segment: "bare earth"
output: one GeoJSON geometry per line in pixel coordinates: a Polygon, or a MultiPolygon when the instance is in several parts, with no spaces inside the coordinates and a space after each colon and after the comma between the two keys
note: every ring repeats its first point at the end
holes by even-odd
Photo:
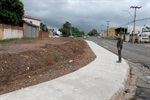
{"type": "Polygon", "coordinates": [[[0,94],[2,94],[17,90],[23,88],[37,84],[54,79],[55,78],[65,75],[79,69],[80,68],[86,65],[95,59],[95,56],[85,41],[81,40],[71,39],[67,38],[64,38],[60,39],[47,39],[32,41],[20,41],[12,43],[7,46],[0,46],[0,94]]]}

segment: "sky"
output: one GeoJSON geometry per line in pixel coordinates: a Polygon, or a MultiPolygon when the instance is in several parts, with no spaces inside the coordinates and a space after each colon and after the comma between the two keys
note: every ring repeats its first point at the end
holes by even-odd
{"type": "MultiPolygon", "coordinates": [[[[99,33],[100,32],[103,31],[107,29],[107,25],[111,28],[115,27],[115,28],[123,26],[127,26],[127,23],[133,21],[134,17],[134,13],[135,9],[129,7],[134,6],[141,6],[141,8],[136,10],[136,19],[150,18],[150,4],[150,0],[22,0],[22,1],[24,5],[25,14],[41,19],[41,23],[42,22],[48,26],[49,28],[53,28],[57,30],[57,29],[62,28],[62,25],[67,21],[71,23],[73,27],[77,27],[80,31],[84,31],[86,34],[93,29],[97,29],[99,33]],[[108,24],[107,20],[108,21],[110,22],[108,24]]],[[[136,22],[136,26],[150,26],[150,19],[139,21],[136,22]]],[[[133,23],[129,23],[128,25],[133,25],[133,23]]]]}

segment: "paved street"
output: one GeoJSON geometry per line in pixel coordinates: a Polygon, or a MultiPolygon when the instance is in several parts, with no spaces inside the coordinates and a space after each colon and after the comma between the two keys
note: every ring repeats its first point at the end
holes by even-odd
{"type": "MultiPolygon", "coordinates": [[[[123,58],[124,58],[132,62],[136,63],[140,63],[150,68],[150,44],[146,43],[147,44],[134,44],[126,42],[124,42],[123,47],[122,54],[123,58]]],[[[88,39],[96,43],[109,50],[112,51],[112,52],[117,54],[117,50],[116,46],[117,40],[113,40],[99,39],[96,37],[91,37],[88,39]]]]}

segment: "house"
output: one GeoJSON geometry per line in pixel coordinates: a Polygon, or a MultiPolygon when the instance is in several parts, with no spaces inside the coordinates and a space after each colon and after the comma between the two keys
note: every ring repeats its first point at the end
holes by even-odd
{"type": "Polygon", "coordinates": [[[133,37],[134,34],[135,39],[138,39],[138,34],[141,34],[142,32],[143,27],[139,26],[135,26],[135,32],[133,35],[133,26],[127,26],[125,27],[111,28],[107,29],[109,30],[104,31],[104,35],[103,33],[104,38],[112,39],[116,39],[116,37],[115,36],[121,32],[124,32],[124,36],[123,34],[122,37],[124,40],[124,41],[128,41],[126,42],[131,41],[132,41],[133,37]]]}
{"type": "MultiPolygon", "coordinates": [[[[8,25],[4,24],[0,24],[0,40],[8,39],[17,38],[25,38],[30,37],[34,38],[39,37],[40,21],[41,21],[40,19],[25,15],[23,17],[24,24],[23,22],[23,27],[15,26],[8,25]]],[[[42,35],[43,37],[43,33],[41,33],[42,35]]]]}
{"type": "Polygon", "coordinates": [[[103,36],[105,37],[103,38],[115,39],[116,31],[115,33],[115,28],[111,28],[105,31],[104,32],[103,36]]]}
{"type": "Polygon", "coordinates": [[[24,21],[23,26],[23,32],[24,30],[23,34],[24,33],[23,37],[26,38],[31,37],[29,38],[34,38],[39,37],[39,26],[37,26],[33,24],[26,21],[24,21]]]}
{"type": "MultiPolygon", "coordinates": [[[[140,26],[135,26],[135,33],[134,34],[138,34],[142,33],[142,28],[144,27],[140,26]]],[[[127,26],[127,33],[129,34],[133,34],[133,30],[133,26],[127,26]]]]}
{"type": "Polygon", "coordinates": [[[33,16],[24,15],[23,18],[23,20],[27,22],[35,25],[39,27],[40,27],[41,20],[37,18],[31,17],[33,16]]]}
{"type": "Polygon", "coordinates": [[[39,37],[40,26],[41,20],[37,18],[31,17],[33,16],[24,15],[23,18],[24,23],[23,27],[24,31],[24,36],[25,38],[29,37],[33,37],[36,38],[34,37],[39,37]]]}
{"type": "Polygon", "coordinates": [[[49,36],[49,37],[53,37],[54,33],[54,29],[52,28],[48,28],[49,36]]]}

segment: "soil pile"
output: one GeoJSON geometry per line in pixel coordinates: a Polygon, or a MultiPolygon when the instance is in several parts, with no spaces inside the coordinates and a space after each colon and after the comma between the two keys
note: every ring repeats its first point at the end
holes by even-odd
{"type": "Polygon", "coordinates": [[[52,40],[46,39],[48,40],[30,41],[30,43],[18,43],[11,45],[7,47],[0,47],[1,51],[0,56],[0,94],[6,93],[12,91],[22,88],[40,83],[46,81],[56,78],[69,73],[78,69],[84,66],[93,60],[94,60],[95,56],[85,41],[73,39],[50,39],[52,40]],[[10,50],[15,47],[16,50],[13,49],[13,54],[10,50]],[[32,49],[26,49],[29,45],[32,49]],[[22,50],[21,51],[17,51],[17,49],[18,48],[22,48],[18,50],[22,50]],[[26,45],[26,47],[22,47],[22,45],[26,45]]]}

